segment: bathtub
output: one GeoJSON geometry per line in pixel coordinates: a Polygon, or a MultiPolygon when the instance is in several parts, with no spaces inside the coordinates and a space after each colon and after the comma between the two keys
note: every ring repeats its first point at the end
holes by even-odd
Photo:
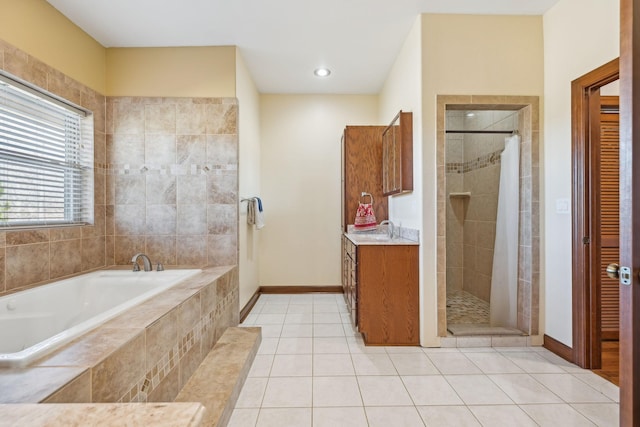
{"type": "Polygon", "coordinates": [[[22,367],[56,349],[132,307],[202,271],[198,269],[185,269],[145,272],[135,272],[124,270],[100,270],[5,296],[0,298],[0,367],[22,367]]]}

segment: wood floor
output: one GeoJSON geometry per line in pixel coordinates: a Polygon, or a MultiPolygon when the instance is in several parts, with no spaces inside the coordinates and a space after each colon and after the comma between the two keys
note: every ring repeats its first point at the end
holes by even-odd
{"type": "Polygon", "coordinates": [[[598,370],[593,370],[593,372],[619,386],[619,341],[602,341],[602,368],[598,370]]]}

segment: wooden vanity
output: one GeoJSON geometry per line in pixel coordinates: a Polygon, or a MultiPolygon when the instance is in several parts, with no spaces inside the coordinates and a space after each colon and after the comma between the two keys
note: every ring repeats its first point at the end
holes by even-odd
{"type": "Polygon", "coordinates": [[[419,247],[417,243],[406,239],[374,240],[369,236],[360,236],[350,233],[345,233],[342,238],[343,256],[343,284],[345,299],[350,310],[352,322],[358,329],[367,345],[419,345],[419,278],[418,255],[419,247]]]}

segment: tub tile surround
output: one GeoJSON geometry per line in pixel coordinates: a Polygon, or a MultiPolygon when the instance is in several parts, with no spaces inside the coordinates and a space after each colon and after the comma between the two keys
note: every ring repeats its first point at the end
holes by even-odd
{"type": "Polygon", "coordinates": [[[71,408],[67,405],[48,405],[34,404],[0,405],[0,426],[15,426],[22,425],[59,427],[66,426],[105,426],[105,420],[126,420],[126,425],[136,426],[172,427],[176,426],[193,427],[200,426],[205,412],[204,407],[198,403],[175,403],[167,404],[158,403],[141,406],[134,404],[76,404],[71,408]]]}
{"type": "Polygon", "coordinates": [[[237,263],[238,245],[237,239],[238,227],[238,106],[235,98],[165,98],[143,97],[108,97],[107,102],[107,159],[109,170],[107,188],[107,244],[108,264],[129,264],[132,252],[146,252],[154,262],[161,262],[166,265],[228,265],[237,263]]]}
{"type": "Polygon", "coordinates": [[[147,252],[154,262],[161,262],[165,265],[232,265],[237,263],[238,255],[237,229],[238,223],[238,107],[236,98],[176,98],[106,97],[72,79],[8,43],[0,39],[0,68],[12,74],[92,111],[94,116],[95,224],[90,226],[8,231],[0,231],[0,295],[42,285],[54,280],[113,265],[130,264],[131,256],[137,252],[147,252]]]}
{"type": "Polygon", "coordinates": [[[24,369],[0,369],[0,403],[75,403],[172,401],[226,328],[238,324],[239,308],[238,277],[237,267],[207,267],[203,272],[144,302],[24,369]]]}
{"type": "MultiPolygon", "coordinates": [[[[438,243],[437,257],[438,335],[448,340],[447,345],[458,342],[456,338],[447,339],[446,310],[446,295],[448,276],[463,268],[453,260],[448,269],[447,248],[462,242],[465,237],[462,232],[447,234],[452,230],[447,227],[447,208],[446,179],[450,178],[446,173],[445,154],[445,118],[447,107],[452,105],[456,108],[490,110],[510,109],[517,111],[517,124],[521,137],[521,166],[520,193],[531,197],[521,199],[520,214],[520,235],[518,301],[518,328],[530,335],[531,340],[538,343],[539,303],[539,242],[540,238],[539,225],[540,218],[539,209],[539,98],[534,96],[462,95],[438,95],[437,100],[437,157],[438,203],[438,225],[437,229],[438,243]]],[[[469,250],[461,253],[463,257],[477,255],[469,250]]],[[[473,230],[477,241],[479,230],[473,230]]],[[[463,213],[451,210],[453,214],[461,215],[463,213]]],[[[460,279],[452,279],[462,281],[461,274],[457,274],[460,279]]]]}
{"type": "Polygon", "coordinates": [[[16,76],[93,112],[94,124],[94,173],[95,225],[60,228],[46,228],[34,230],[0,232],[0,295],[34,286],[67,276],[93,270],[105,266],[105,231],[106,209],[105,203],[106,171],[105,97],[0,39],[0,68],[16,76]]]}

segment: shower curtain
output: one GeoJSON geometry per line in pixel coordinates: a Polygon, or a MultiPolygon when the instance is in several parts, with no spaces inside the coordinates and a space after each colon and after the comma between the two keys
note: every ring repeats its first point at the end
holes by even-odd
{"type": "Polygon", "coordinates": [[[490,299],[490,322],[492,326],[517,327],[517,301],[518,267],[519,219],[520,214],[519,203],[519,181],[520,139],[518,135],[514,135],[505,139],[505,148],[501,155],[501,170],[500,175],[493,264],[490,299]]]}

